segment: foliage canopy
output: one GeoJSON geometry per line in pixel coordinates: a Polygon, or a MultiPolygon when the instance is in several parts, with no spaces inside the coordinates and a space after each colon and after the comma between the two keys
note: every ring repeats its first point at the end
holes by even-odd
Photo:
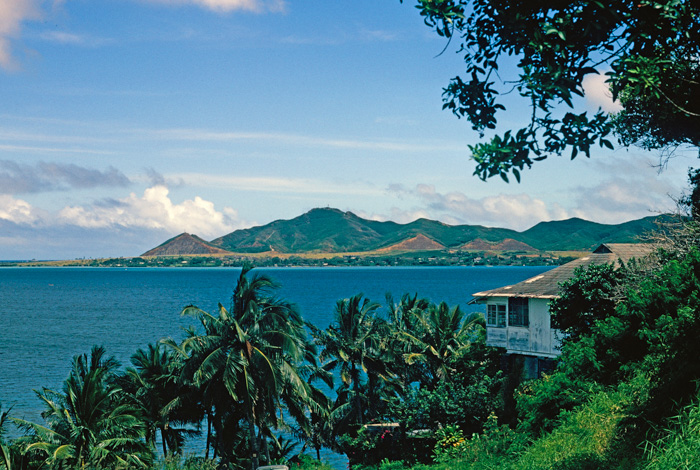
{"type": "Polygon", "coordinates": [[[459,51],[466,64],[465,74],[452,79],[443,94],[443,109],[448,109],[460,118],[465,117],[483,138],[485,131],[496,129],[498,111],[505,111],[502,96],[515,90],[531,107],[531,120],[526,127],[496,135],[489,141],[470,146],[472,157],[477,163],[475,174],[484,180],[497,174],[507,181],[511,172],[520,181],[520,170],[550,156],[569,153],[572,159],[582,152],[589,158],[592,146],[613,147],[608,137],[613,131],[623,146],[635,144],[647,149],[661,149],[685,144],[700,145],[700,66],[700,5],[690,0],[543,1],[485,0],[417,0],[417,6],[426,24],[446,39],[460,39],[459,51]],[[574,113],[575,97],[584,95],[583,78],[605,71],[612,95],[624,108],[614,115],[599,109],[596,113],[574,113]],[[512,80],[500,76],[508,61],[517,60],[518,76],[512,80]],[[562,103],[571,110],[562,114],[558,109],[562,103]]]}

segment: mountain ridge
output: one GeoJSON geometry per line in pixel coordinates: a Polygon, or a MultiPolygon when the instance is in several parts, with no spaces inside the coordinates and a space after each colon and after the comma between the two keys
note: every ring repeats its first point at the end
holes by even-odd
{"type": "Polygon", "coordinates": [[[362,218],[351,212],[332,208],[317,208],[291,219],[279,219],[264,225],[237,230],[207,242],[195,235],[181,234],[146,252],[143,256],[203,254],[260,253],[308,254],[341,253],[448,250],[474,250],[478,247],[489,247],[506,251],[570,251],[578,250],[587,251],[602,243],[634,243],[644,233],[653,229],[657,220],[662,216],[651,216],[618,224],[603,224],[574,218],[558,221],[541,222],[522,232],[504,228],[487,227],[480,225],[451,225],[423,218],[404,224],[391,221],[379,221],[362,218]]]}

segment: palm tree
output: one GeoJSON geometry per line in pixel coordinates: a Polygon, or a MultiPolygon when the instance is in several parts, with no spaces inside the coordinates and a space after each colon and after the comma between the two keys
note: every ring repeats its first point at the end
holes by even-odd
{"type": "Polygon", "coordinates": [[[163,348],[160,343],[149,344],[146,350],[140,349],[130,358],[134,368],[128,368],[122,382],[122,388],[132,396],[144,419],[146,428],[145,433],[146,441],[151,447],[155,447],[157,433],[160,432],[163,456],[168,455],[168,448],[172,452],[179,452],[185,436],[198,433],[199,431],[176,426],[180,424],[201,423],[203,413],[192,397],[191,390],[179,381],[182,365],[172,349],[163,348]]]}
{"type": "Polygon", "coordinates": [[[309,352],[303,322],[296,306],[275,296],[274,292],[277,286],[269,277],[260,275],[248,277],[249,267],[244,267],[233,294],[231,312],[220,304],[216,316],[193,306],[185,307],[183,314],[197,317],[204,328],[204,333],[190,335],[180,346],[180,351],[189,356],[182,373],[204,392],[203,398],[211,411],[209,415],[216,432],[218,441],[217,450],[227,464],[233,457],[220,440],[226,433],[231,434],[231,426],[237,426],[240,417],[247,424],[252,468],[258,468],[258,441],[280,423],[275,413],[282,408],[281,396],[286,389],[293,390],[297,400],[310,401],[309,389],[296,368],[309,352]],[[227,431],[224,421],[229,423],[227,431]]]}
{"type": "Polygon", "coordinates": [[[4,467],[7,470],[14,469],[19,458],[14,448],[5,441],[6,426],[10,418],[9,415],[10,410],[2,411],[2,406],[0,403],[0,468],[4,467]]]}
{"type": "Polygon", "coordinates": [[[333,374],[325,367],[316,364],[315,348],[312,355],[300,368],[300,375],[305,378],[309,390],[310,400],[298,400],[291,394],[283,396],[288,412],[295,420],[297,425],[290,428],[293,435],[298,439],[304,442],[301,453],[309,446],[316,450],[317,457],[320,461],[320,449],[324,447],[332,447],[332,401],[322,390],[314,384],[318,381],[323,382],[329,390],[333,388],[333,374]]]}
{"type": "Polygon", "coordinates": [[[478,336],[479,326],[483,319],[479,314],[466,315],[458,306],[451,308],[443,301],[439,305],[431,304],[427,309],[422,311],[416,310],[412,312],[416,319],[413,332],[401,332],[411,346],[411,351],[405,354],[406,363],[410,365],[417,364],[422,364],[427,376],[424,381],[428,387],[434,388],[440,380],[445,380],[453,370],[450,367],[451,361],[460,356],[478,336]]]}
{"type": "Polygon", "coordinates": [[[339,369],[341,381],[351,396],[348,401],[353,403],[348,418],[359,424],[363,424],[364,418],[361,389],[362,383],[362,374],[371,371],[381,374],[382,368],[379,364],[378,357],[379,340],[378,331],[380,324],[376,321],[375,314],[380,305],[366,298],[360,293],[348,299],[342,299],[337,302],[334,314],[334,322],[325,330],[321,330],[311,324],[312,334],[319,345],[323,348],[320,354],[321,360],[328,360],[328,366],[332,369],[339,369]]]}
{"type": "Polygon", "coordinates": [[[420,321],[430,304],[429,299],[419,298],[417,294],[412,295],[404,294],[398,303],[394,303],[392,296],[388,293],[386,300],[388,308],[389,333],[387,337],[388,344],[386,349],[391,356],[388,360],[392,363],[392,369],[397,376],[404,392],[409,388],[410,384],[419,380],[421,374],[417,371],[415,366],[406,364],[405,355],[413,351],[414,346],[409,337],[414,336],[421,336],[422,327],[420,321]]]}
{"type": "Polygon", "coordinates": [[[71,373],[64,382],[62,393],[44,389],[36,394],[45,402],[46,410],[41,414],[48,426],[17,420],[25,428],[34,432],[34,442],[26,448],[26,452],[41,451],[47,456],[45,463],[50,466],[66,464],[70,466],[98,468],[117,465],[147,468],[152,459],[152,454],[142,438],[144,427],[136,409],[128,402],[120,387],[116,385],[115,373],[118,363],[113,357],[107,358],[103,347],[94,346],[89,357],[85,354],[74,357],[71,373]]]}

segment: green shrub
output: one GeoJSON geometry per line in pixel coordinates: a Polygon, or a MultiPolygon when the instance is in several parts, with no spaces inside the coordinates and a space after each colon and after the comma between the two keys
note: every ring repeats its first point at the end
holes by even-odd
{"type": "Polygon", "coordinates": [[[626,463],[610,461],[609,457],[611,449],[619,432],[618,424],[626,417],[630,399],[628,395],[622,392],[599,392],[591,397],[588,403],[562,415],[560,425],[551,432],[536,441],[522,454],[513,468],[519,470],[543,469],[562,470],[597,470],[609,468],[634,468],[634,456],[630,456],[626,463]]]}
{"type": "Polygon", "coordinates": [[[206,459],[192,455],[183,457],[182,455],[176,454],[167,456],[155,467],[159,470],[218,470],[218,464],[216,459],[206,459]]]}
{"type": "Polygon", "coordinates": [[[317,460],[309,455],[303,454],[299,454],[294,458],[286,464],[293,470],[333,470],[333,468],[327,463],[317,460]]]}
{"type": "Polygon", "coordinates": [[[491,413],[486,422],[483,433],[479,434],[473,434],[471,438],[465,439],[459,430],[446,428],[438,440],[435,450],[436,460],[445,465],[451,465],[455,468],[475,469],[488,468],[506,468],[509,463],[528,447],[528,438],[526,434],[511,429],[506,425],[499,426],[497,417],[491,413]]]}
{"type": "Polygon", "coordinates": [[[339,437],[338,441],[341,449],[348,457],[351,465],[359,464],[370,465],[377,465],[381,462],[386,460],[390,461],[401,460],[405,439],[402,431],[394,428],[370,428],[362,426],[358,431],[355,437],[346,434],[339,437]]]}
{"type": "Polygon", "coordinates": [[[700,468],[700,407],[697,403],[685,408],[682,413],[671,420],[669,428],[665,436],[652,443],[647,443],[645,450],[648,462],[644,470],[668,470],[700,468]]]}

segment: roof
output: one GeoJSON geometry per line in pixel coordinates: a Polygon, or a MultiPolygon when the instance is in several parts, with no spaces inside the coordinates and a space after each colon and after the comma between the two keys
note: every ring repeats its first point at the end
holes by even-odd
{"type": "Polygon", "coordinates": [[[516,284],[481,292],[473,293],[475,299],[469,303],[482,301],[489,297],[524,297],[549,299],[558,297],[560,284],[572,277],[576,268],[604,264],[616,264],[620,261],[626,262],[633,258],[640,259],[650,254],[654,248],[651,244],[618,244],[608,243],[601,245],[588,255],[516,284]]]}

